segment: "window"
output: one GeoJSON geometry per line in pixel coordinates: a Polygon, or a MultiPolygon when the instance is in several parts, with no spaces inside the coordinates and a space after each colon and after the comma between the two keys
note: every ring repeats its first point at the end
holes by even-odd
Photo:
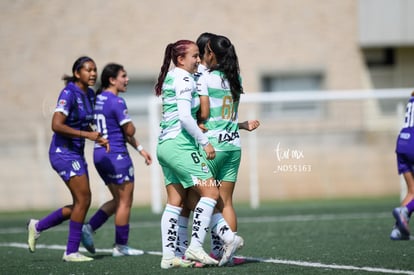
{"type": "MultiPolygon", "coordinates": [[[[369,74],[372,85],[374,89],[380,89],[412,87],[413,82],[411,77],[413,64],[414,48],[410,47],[393,48],[387,47],[371,47],[362,49],[362,51],[369,74]]],[[[396,113],[398,104],[401,104],[405,100],[397,99],[383,99],[378,101],[378,105],[380,110],[383,115],[393,115],[396,113]]]]}
{"type": "Polygon", "coordinates": [[[127,92],[124,94],[120,94],[126,101],[129,111],[130,115],[147,115],[147,110],[146,103],[148,97],[154,96],[154,86],[156,81],[151,79],[130,79],[128,85],[127,92]]]}
{"type": "MultiPolygon", "coordinates": [[[[296,74],[274,75],[264,76],[262,79],[262,84],[264,92],[280,92],[303,91],[317,91],[322,89],[322,75],[319,73],[305,73],[303,74],[296,74]]],[[[318,102],[303,101],[305,102],[286,102],[267,104],[264,106],[263,111],[272,115],[302,116],[305,115],[316,116],[320,115],[321,109],[318,102]]]]}

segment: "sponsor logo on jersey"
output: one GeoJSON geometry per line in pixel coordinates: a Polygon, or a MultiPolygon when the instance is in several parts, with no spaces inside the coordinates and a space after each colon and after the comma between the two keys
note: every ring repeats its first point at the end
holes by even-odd
{"type": "Polygon", "coordinates": [[[60,99],[58,103],[58,106],[62,107],[66,106],[67,101],[63,99],[60,99]]]}
{"type": "Polygon", "coordinates": [[[240,138],[239,134],[236,130],[235,132],[224,133],[220,133],[218,137],[218,141],[219,143],[226,142],[230,142],[239,138],[240,138]]]}
{"type": "Polygon", "coordinates": [[[188,92],[192,92],[192,89],[187,87],[185,89],[180,91],[180,95],[181,95],[188,92]]]}

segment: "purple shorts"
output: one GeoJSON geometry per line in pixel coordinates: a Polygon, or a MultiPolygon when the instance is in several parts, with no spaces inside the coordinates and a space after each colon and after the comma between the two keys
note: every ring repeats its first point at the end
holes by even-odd
{"type": "Polygon", "coordinates": [[[398,173],[401,174],[408,172],[414,172],[414,155],[412,154],[401,153],[397,153],[397,161],[398,173]]]}
{"type": "Polygon", "coordinates": [[[81,176],[85,174],[88,176],[87,164],[84,156],[73,154],[49,153],[49,159],[51,164],[53,168],[64,181],[68,182],[71,177],[76,176],[81,176]]]}
{"type": "Polygon", "coordinates": [[[128,153],[119,153],[111,152],[107,153],[104,148],[94,149],[94,163],[97,170],[100,176],[107,185],[111,183],[116,184],[122,184],[125,182],[134,182],[134,169],[132,161],[128,153]]]}

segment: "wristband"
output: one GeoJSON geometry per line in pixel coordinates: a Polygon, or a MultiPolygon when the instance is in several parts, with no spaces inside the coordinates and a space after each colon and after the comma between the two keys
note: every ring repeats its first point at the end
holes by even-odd
{"type": "Polygon", "coordinates": [[[137,148],[137,152],[138,150],[140,152],[144,149],[142,145],[138,145],[140,146],[137,146],[136,150],[137,148]]]}

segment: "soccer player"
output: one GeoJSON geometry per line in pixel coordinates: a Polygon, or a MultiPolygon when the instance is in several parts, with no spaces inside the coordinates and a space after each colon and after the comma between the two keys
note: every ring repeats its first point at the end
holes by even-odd
{"type": "Polygon", "coordinates": [[[237,232],[237,219],[232,200],[234,190],[241,158],[241,152],[239,128],[251,131],[257,128],[261,124],[256,120],[246,121],[242,123],[238,123],[238,108],[243,88],[241,83],[239,65],[238,60],[234,46],[226,36],[216,35],[211,37],[205,47],[204,59],[208,69],[200,77],[198,81],[198,91],[200,95],[200,101],[205,102],[203,98],[208,97],[208,104],[201,104],[201,121],[204,125],[210,142],[214,147],[216,151],[216,159],[209,160],[208,164],[219,184],[220,196],[220,202],[217,206],[219,211],[213,215],[211,227],[213,244],[211,256],[217,259],[221,259],[219,265],[224,265],[232,261],[233,253],[229,255],[226,238],[225,234],[230,231],[237,232]],[[224,242],[223,250],[221,249],[220,240],[224,242]],[[229,228],[226,227],[224,221],[228,222],[229,228]],[[205,116],[206,113],[210,115],[205,116]]]}
{"type": "Polygon", "coordinates": [[[130,213],[133,200],[134,182],[134,167],[127,148],[127,143],[137,150],[144,159],[147,165],[152,164],[152,159],[150,155],[134,137],[136,129],[128,113],[128,110],[124,99],[118,94],[126,92],[129,79],[125,70],[122,65],[111,63],[104,67],[101,76],[101,85],[97,92],[95,108],[95,117],[94,124],[97,128],[104,138],[108,139],[110,147],[110,152],[106,152],[105,148],[98,144],[95,145],[94,152],[94,162],[96,169],[111,193],[113,198],[103,204],[91,218],[88,223],[83,226],[82,243],[89,252],[95,253],[95,249],[93,241],[93,233],[105,223],[109,217],[115,214],[115,243],[112,255],[117,256],[139,255],[144,254],[142,250],[134,249],[128,246],[130,213]]]}
{"type": "MultiPolygon", "coordinates": [[[[192,210],[189,205],[186,203],[182,205],[182,210],[178,220],[178,231],[176,249],[176,256],[185,258],[185,252],[188,246],[188,230],[189,218],[192,210]]],[[[204,54],[205,46],[209,40],[215,34],[207,32],[200,34],[196,41],[199,51],[200,62],[198,66],[197,71],[194,75],[195,80],[197,80],[207,68],[205,62],[203,58],[204,54]]],[[[191,198],[194,197],[194,203],[191,203],[191,205],[195,204],[198,200],[198,195],[194,192],[189,191],[186,196],[191,198]]],[[[194,267],[203,267],[203,265],[196,262],[194,267]]],[[[198,126],[203,130],[203,124],[198,126]]],[[[198,110],[197,117],[201,115],[198,110]]],[[[202,115],[204,116],[208,116],[208,113],[202,115]]],[[[208,97],[206,97],[208,103],[208,97]]]]}
{"type": "MultiPolygon", "coordinates": [[[[212,223],[210,224],[212,237],[212,251],[209,256],[220,260],[219,265],[222,266],[228,264],[239,264],[245,261],[241,258],[233,258],[234,252],[243,245],[243,240],[235,234],[237,227],[236,217],[232,202],[232,196],[234,188],[234,184],[236,180],[234,176],[227,176],[228,180],[233,180],[232,182],[220,182],[224,179],[220,180],[218,185],[221,197],[213,216],[212,223]],[[233,240],[238,240],[238,246],[231,245],[233,240]],[[223,183],[226,188],[221,188],[223,183]],[[225,208],[223,208],[223,200],[225,208]],[[223,210],[227,210],[222,213],[223,210]]],[[[210,135],[207,128],[203,123],[208,120],[210,115],[210,103],[207,84],[212,84],[202,81],[196,85],[200,88],[201,93],[200,100],[201,107],[199,115],[199,126],[206,131],[210,141],[215,146],[216,142],[214,135],[210,135]]],[[[240,158],[238,158],[238,162],[227,165],[221,165],[229,159],[228,153],[223,153],[223,145],[217,152],[217,156],[220,155],[220,165],[217,165],[217,159],[209,160],[208,164],[215,178],[218,176],[226,179],[222,175],[233,171],[237,171],[240,163],[240,158]],[[233,165],[235,166],[229,169],[233,165]]],[[[212,38],[219,36],[209,33],[202,33],[197,40],[198,46],[202,55],[201,63],[198,70],[197,77],[201,79],[206,77],[202,74],[210,75],[208,67],[215,64],[208,62],[209,57],[205,58],[206,52],[206,46],[212,38]]],[[[186,248],[187,240],[187,224],[191,206],[191,202],[183,210],[179,220],[178,242],[177,243],[176,255],[180,256],[186,248]]],[[[233,122],[243,129],[251,131],[259,126],[259,122],[255,120],[238,123],[237,120],[233,122]]],[[[238,63],[237,55],[235,60],[220,58],[221,64],[228,63],[230,67],[234,67],[237,71],[238,76],[238,63]]],[[[190,190],[188,196],[190,197],[187,201],[193,201],[196,194],[190,190]]],[[[220,89],[224,89],[228,83],[221,85],[221,78],[219,84],[215,83],[220,89]]],[[[229,90],[221,95],[229,95],[229,90]]],[[[217,123],[226,127],[227,123],[217,123]]],[[[230,147],[230,151],[235,150],[230,147]]],[[[218,129],[212,129],[214,132],[218,129]]]]}
{"type": "Polygon", "coordinates": [[[395,224],[390,235],[391,240],[409,240],[410,236],[409,221],[411,214],[414,210],[414,148],[414,93],[413,91],[407,104],[406,109],[404,124],[401,129],[397,139],[396,146],[397,165],[399,174],[402,174],[407,185],[407,193],[405,197],[402,201],[400,207],[393,209],[393,215],[396,220],[395,224]]]}
{"type": "Polygon", "coordinates": [[[162,253],[161,268],[166,269],[177,267],[184,267],[193,266],[193,262],[188,260],[193,260],[210,265],[215,265],[219,262],[211,258],[202,247],[219,194],[218,189],[210,183],[215,181],[205,161],[215,158],[215,152],[213,147],[197,125],[195,115],[199,107],[199,102],[193,75],[196,71],[200,61],[198,47],[193,41],[185,40],[179,40],[167,45],[160,73],[155,88],[155,96],[162,96],[162,106],[163,116],[160,124],[161,130],[157,147],[157,157],[163,171],[167,194],[167,203],[161,220],[162,253]],[[188,261],[175,256],[178,221],[187,192],[190,188],[195,190],[201,197],[195,208],[191,238],[190,244],[185,254],[188,261]],[[203,148],[205,155],[199,154],[199,144],[203,148]],[[171,61],[175,67],[169,71],[171,61]]]}
{"type": "Polygon", "coordinates": [[[85,256],[78,252],[81,239],[83,223],[91,202],[91,196],[87,166],[84,155],[85,138],[94,141],[108,150],[108,141],[96,131],[91,131],[90,125],[93,121],[93,104],[95,96],[94,91],[89,87],[95,84],[97,76],[97,70],[95,62],[89,57],[84,56],[77,59],[72,66],[72,76],[65,75],[63,79],[66,85],[59,95],[56,108],[52,118],[52,129],[54,133],[50,144],[49,155],[50,161],[53,168],[63,180],[70,191],[73,200],[72,204],[64,206],[56,210],[40,220],[32,219],[28,222],[28,246],[31,253],[35,252],[36,242],[41,232],[52,227],[56,226],[69,219],[69,231],[66,249],[63,255],[63,260],[69,262],[81,262],[94,260],[93,258],[85,256]]]}

